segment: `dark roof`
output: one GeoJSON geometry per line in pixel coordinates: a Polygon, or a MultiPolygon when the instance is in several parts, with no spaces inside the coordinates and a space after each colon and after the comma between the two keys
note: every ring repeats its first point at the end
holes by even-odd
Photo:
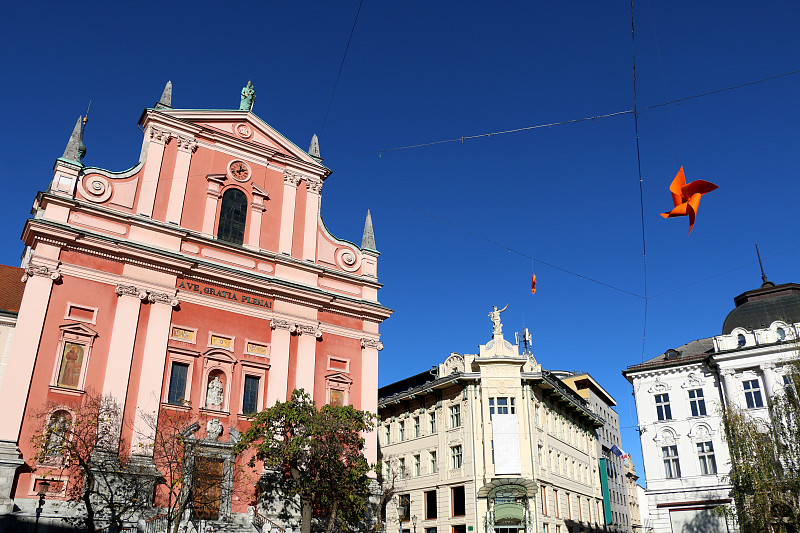
{"type": "Polygon", "coordinates": [[[663,367],[667,367],[701,361],[707,357],[713,350],[713,338],[709,337],[704,339],[694,340],[687,343],[674,349],[668,350],[664,353],[642,363],[630,366],[622,374],[627,377],[629,373],[638,371],[663,367]]]}
{"type": "Polygon", "coordinates": [[[426,383],[435,381],[438,377],[430,372],[432,370],[428,370],[411,376],[385,386],[378,389],[378,397],[380,401],[399,393],[408,391],[426,383]]]}
{"type": "Polygon", "coordinates": [[[21,279],[24,274],[24,269],[5,265],[0,265],[0,313],[9,314],[18,314],[25,286],[21,279]]]}
{"type": "Polygon", "coordinates": [[[730,334],[735,328],[739,327],[749,330],[768,327],[774,321],[781,320],[787,323],[800,322],[800,285],[793,283],[776,285],[766,281],[761,288],[745,292],[734,298],[736,306],[727,316],[724,322],[722,330],[722,334],[730,334]]]}

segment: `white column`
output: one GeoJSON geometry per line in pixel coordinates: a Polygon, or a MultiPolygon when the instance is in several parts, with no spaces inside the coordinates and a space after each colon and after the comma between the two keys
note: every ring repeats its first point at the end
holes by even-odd
{"type": "Polygon", "coordinates": [[[268,379],[267,402],[266,407],[271,407],[278,401],[285,402],[287,398],[289,354],[291,334],[290,331],[291,325],[287,320],[273,319],[271,322],[272,333],[271,337],[270,358],[270,366],[268,379]]]}
{"type": "Polygon", "coordinates": [[[727,405],[739,407],[740,405],[738,390],[734,376],[736,370],[730,369],[724,369],[720,371],[723,381],[723,387],[725,400],[727,405]]]}
{"type": "Polygon", "coordinates": [[[180,224],[188,179],[189,168],[192,154],[197,148],[197,143],[194,138],[177,135],[177,142],[178,149],[167,208],[166,221],[171,223],[180,224]]]}
{"type": "Polygon", "coordinates": [[[151,293],[148,297],[151,307],[147,325],[141,374],[137,396],[132,450],[134,455],[152,456],[152,445],[154,438],[154,424],[148,418],[157,416],[162,392],[162,380],[166,363],[167,347],[173,307],[179,303],[175,296],[167,293],[151,293]]]}
{"type": "MultiPolygon", "coordinates": [[[[296,375],[296,388],[305,390],[313,400],[314,394],[315,368],[317,339],[321,336],[321,333],[315,326],[301,326],[298,341],[298,349],[296,365],[297,370],[296,375]]],[[[327,402],[327,397],[322,403],[327,402]]]]}
{"type": "Polygon", "coordinates": [[[287,170],[284,174],[284,192],[282,201],[281,216],[279,239],[279,253],[291,255],[292,249],[296,197],[297,187],[301,180],[300,176],[287,170]]]}
{"type": "Polygon", "coordinates": [[[205,236],[212,237],[215,233],[214,228],[214,224],[216,217],[217,208],[221,195],[221,190],[226,177],[223,173],[222,175],[211,175],[207,176],[208,184],[206,194],[206,203],[204,213],[202,228],[202,232],[205,236]]]}
{"type": "Polygon", "coordinates": [[[307,195],[304,224],[303,247],[302,259],[314,262],[316,258],[316,252],[318,221],[320,206],[320,196],[323,183],[321,180],[306,179],[307,191],[307,195]]]}
{"type": "Polygon", "coordinates": [[[260,238],[262,222],[262,216],[266,209],[264,205],[264,200],[268,198],[268,194],[260,190],[254,184],[253,189],[253,200],[251,204],[251,209],[250,224],[246,242],[243,246],[256,250],[260,250],[260,238]]]}
{"type": "Polygon", "coordinates": [[[771,399],[778,389],[778,380],[775,371],[775,363],[771,362],[762,365],[762,370],[766,396],[765,400],[771,399]]]}
{"type": "MultiPolygon", "coordinates": [[[[370,412],[374,414],[378,414],[378,397],[377,393],[378,375],[378,351],[383,349],[382,343],[376,340],[363,338],[361,342],[362,350],[361,381],[361,401],[360,410],[370,412]]],[[[377,432],[374,430],[364,435],[365,441],[364,455],[371,464],[377,462],[377,432]]],[[[443,462],[446,458],[438,458],[443,462]]]]}
{"type": "Polygon", "coordinates": [[[170,132],[151,125],[149,129],[150,140],[142,180],[142,185],[137,206],[137,213],[152,217],[155,198],[161,167],[165,145],[169,143],[171,136],[170,132]]]}
{"type": "MultiPolygon", "coordinates": [[[[115,312],[110,341],[110,349],[103,384],[102,394],[113,398],[122,412],[124,409],[130,376],[132,358],[141,305],[141,301],[147,297],[147,292],[132,285],[118,285],[114,291],[119,296],[115,312]]],[[[121,427],[113,428],[108,427],[105,431],[116,431],[118,440],[121,427]]]]}

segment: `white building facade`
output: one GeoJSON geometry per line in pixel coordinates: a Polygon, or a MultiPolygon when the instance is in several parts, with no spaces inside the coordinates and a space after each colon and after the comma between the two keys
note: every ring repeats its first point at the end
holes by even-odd
{"type": "Polygon", "coordinates": [[[454,353],[429,372],[420,373],[379,390],[379,448],[384,467],[384,488],[394,492],[384,515],[388,532],[451,533],[564,533],[606,531],[606,519],[594,431],[604,423],[579,395],[538,364],[532,354],[519,354],[519,348],[504,339],[496,308],[493,337],[474,355],[454,353]]]}
{"type": "Polygon", "coordinates": [[[731,504],[730,487],[726,480],[731,467],[720,414],[722,404],[743,408],[755,419],[766,425],[771,422],[767,404],[772,396],[780,393],[784,385],[784,364],[797,357],[796,340],[800,331],[800,284],[776,285],[766,280],[760,288],[743,293],[734,299],[736,306],[725,319],[721,335],[693,341],[626,370],[622,374],[633,384],[645,470],[648,513],[653,531],[677,533],[694,531],[723,532],[737,531],[735,524],[725,522],[710,512],[714,507],[731,504]]]}

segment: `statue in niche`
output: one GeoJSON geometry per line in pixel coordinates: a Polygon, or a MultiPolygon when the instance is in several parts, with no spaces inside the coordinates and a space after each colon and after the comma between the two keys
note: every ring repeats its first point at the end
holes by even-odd
{"type": "Polygon", "coordinates": [[[503,309],[498,310],[497,306],[493,306],[493,311],[489,313],[489,317],[493,324],[493,335],[502,335],[502,324],[500,318],[500,313],[504,312],[508,306],[507,304],[503,309]]]}
{"type": "Polygon", "coordinates": [[[242,90],[241,94],[240,111],[251,111],[253,106],[255,95],[254,87],[252,85],[251,81],[248,81],[248,83],[242,90]]]}
{"type": "Polygon", "coordinates": [[[216,418],[209,420],[206,427],[207,431],[207,435],[208,439],[213,440],[218,440],[221,435],[223,431],[222,425],[219,419],[216,418]]]}
{"type": "Polygon", "coordinates": [[[207,391],[206,402],[207,407],[221,408],[223,401],[223,386],[219,376],[215,376],[214,379],[209,382],[207,391]]]}

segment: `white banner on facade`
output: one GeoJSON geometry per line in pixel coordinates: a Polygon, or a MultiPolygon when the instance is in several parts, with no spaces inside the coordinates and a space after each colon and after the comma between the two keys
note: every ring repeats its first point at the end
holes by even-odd
{"type": "Polygon", "coordinates": [[[519,439],[518,419],[516,414],[496,414],[491,416],[493,436],[494,450],[495,475],[521,474],[520,444],[519,439]]]}

